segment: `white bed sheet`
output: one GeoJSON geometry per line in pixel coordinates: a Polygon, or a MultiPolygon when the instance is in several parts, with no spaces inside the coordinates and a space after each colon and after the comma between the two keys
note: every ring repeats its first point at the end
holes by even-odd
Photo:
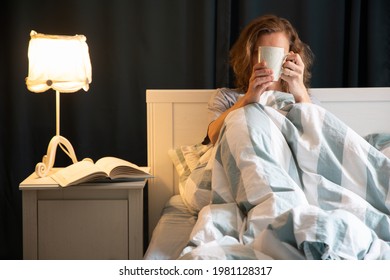
{"type": "Polygon", "coordinates": [[[147,250],[144,256],[144,260],[170,260],[177,259],[180,255],[184,247],[188,245],[189,237],[196,221],[196,216],[189,212],[188,208],[184,204],[180,195],[173,195],[166,204],[162,212],[162,215],[158,223],[153,232],[152,237],[147,250]]]}

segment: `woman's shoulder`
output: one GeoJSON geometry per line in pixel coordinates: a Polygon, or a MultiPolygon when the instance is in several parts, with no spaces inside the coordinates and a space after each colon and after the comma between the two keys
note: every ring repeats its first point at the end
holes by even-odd
{"type": "Polygon", "coordinates": [[[241,90],[234,88],[220,87],[222,88],[217,88],[216,91],[217,94],[221,94],[229,96],[239,96],[243,94],[242,90],[241,90]]]}
{"type": "Polygon", "coordinates": [[[223,99],[233,102],[237,101],[239,97],[243,95],[243,93],[241,90],[223,87],[221,88],[217,88],[214,94],[213,93],[214,98],[221,99],[223,99]]]}
{"type": "Polygon", "coordinates": [[[240,91],[236,89],[226,88],[217,88],[213,94],[212,95],[209,101],[209,107],[212,108],[224,108],[224,111],[225,110],[235,104],[239,98],[243,93],[240,91]]]}

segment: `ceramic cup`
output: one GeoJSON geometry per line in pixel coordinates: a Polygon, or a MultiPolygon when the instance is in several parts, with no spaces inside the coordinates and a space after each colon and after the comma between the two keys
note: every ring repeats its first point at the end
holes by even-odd
{"type": "Polygon", "coordinates": [[[259,46],[258,51],[258,60],[259,62],[264,61],[266,62],[268,68],[272,69],[273,71],[274,77],[274,81],[278,81],[282,72],[282,66],[286,58],[286,56],[284,48],[268,46],[259,46]]]}

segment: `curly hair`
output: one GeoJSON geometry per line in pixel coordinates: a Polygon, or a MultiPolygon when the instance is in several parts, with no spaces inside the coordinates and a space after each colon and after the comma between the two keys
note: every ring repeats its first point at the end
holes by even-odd
{"type": "MultiPolygon", "coordinates": [[[[290,50],[300,55],[305,66],[304,79],[304,85],[308,88],[310,83],[311,75],[311,68],[314,56],[309,46],[301,41],[296,30],[288,20],[274,15],[264,15],[252,21],[244,28],[239,37],[231,49],[230,54],[230,62],[236,79],[235,84],[237,88],[245,92],[247,91],[253,66],[252,63],[252,54],[255,50],[255,47],[259,37],[263,35],[278,32],[284,32],[289,40],[290,44],[290,50]]],[[[282,89],[287,92],[289,90],[286,82],[282,80],[282,89]]]]}

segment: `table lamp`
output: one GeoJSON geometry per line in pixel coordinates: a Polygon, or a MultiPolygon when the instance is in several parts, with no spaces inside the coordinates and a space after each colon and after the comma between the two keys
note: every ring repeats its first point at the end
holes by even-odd
{"type": "Polygon", "coordinates": [[[26,82],[27,88],[31,91],[37,93],[44,92],[51,88],[56,91],[56,134],[51,140],[48,146],[47,154],[43,156],[42,162],[38,163],[35,168],[35,172],[39,177],[43,177],[47,176],[54,165],[55,161],[56,151],[58,146],[70,157],[73,163],[77,163],[77,158],[70,142],[64,137],[60,135],[60,93],[71,93],[83,89],[87,92],[92,79],[92,72],[86,37],[82,35],[69,36],[61,35],[52,35],[40,34],[31,30],[28,51],[29,68],[26,82]]]}

